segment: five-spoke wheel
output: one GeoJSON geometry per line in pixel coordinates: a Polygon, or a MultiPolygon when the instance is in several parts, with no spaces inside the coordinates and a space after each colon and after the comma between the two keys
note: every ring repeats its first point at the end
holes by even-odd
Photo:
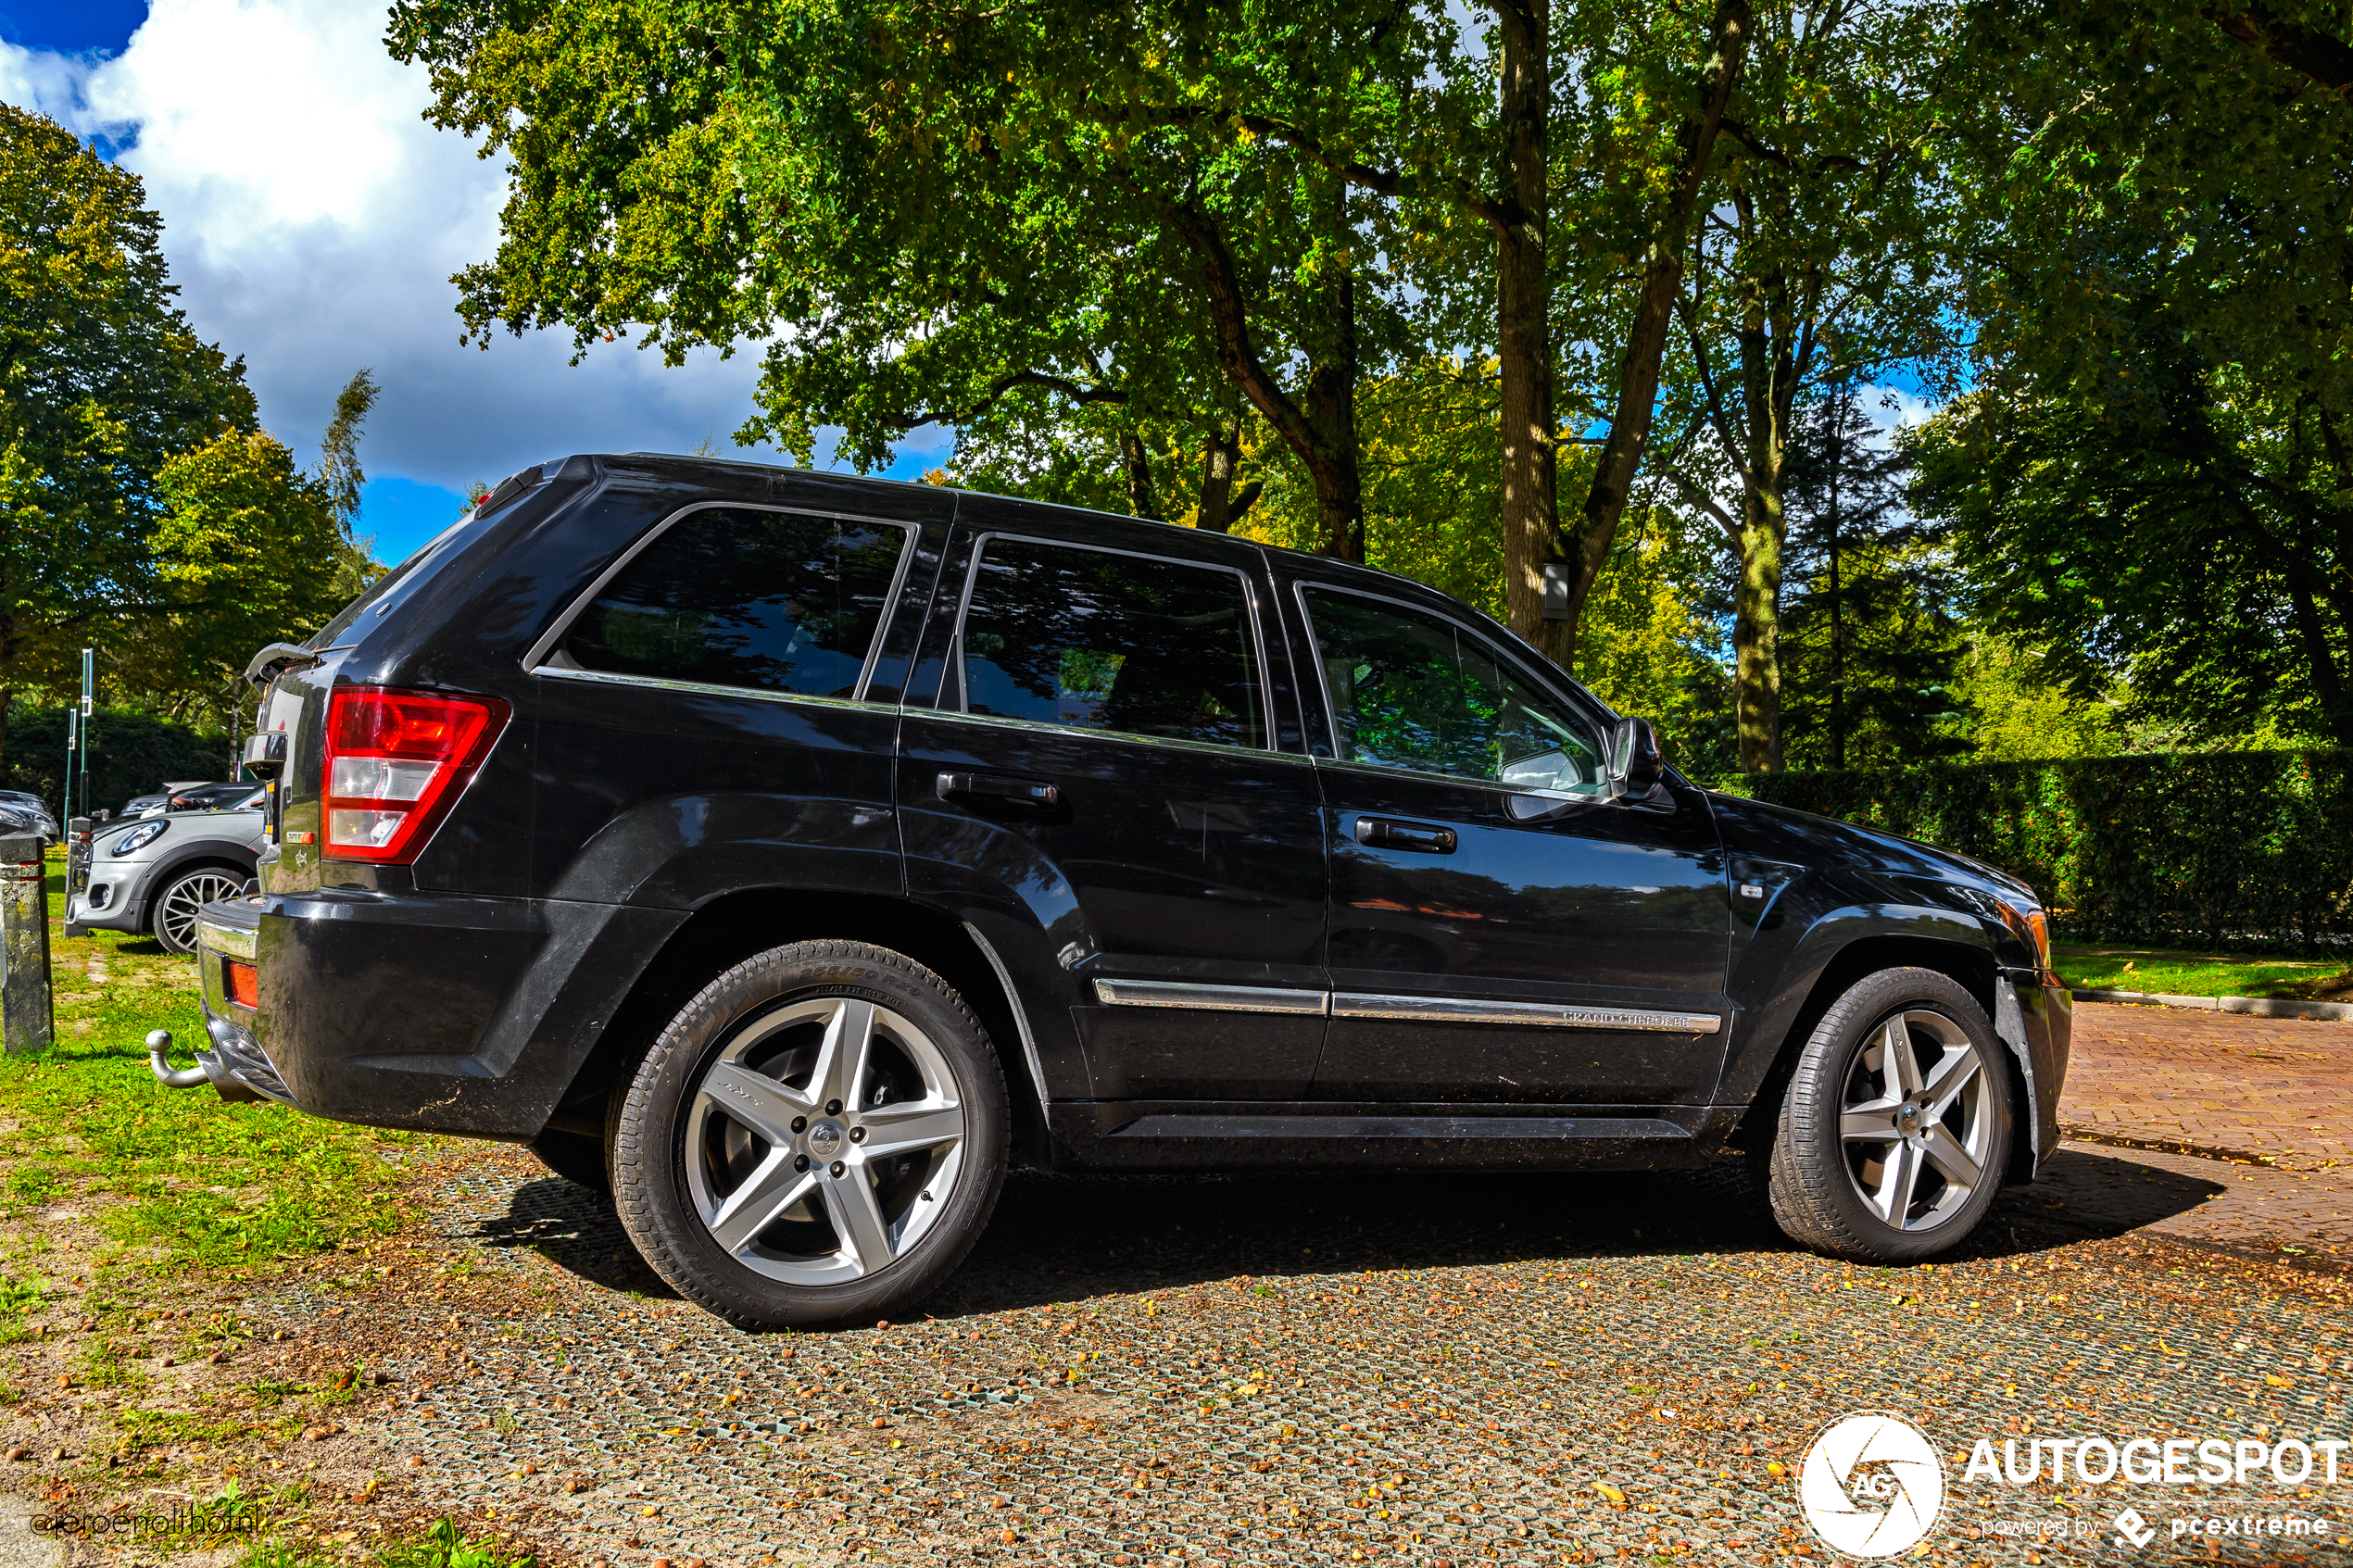
{"type": "Polygon", "coordinates": [[[761,955],[719,977],[674,1018],[625,1089],[613,1127],[612,1171],[617,1208],[650,1265],[682,1293],[746,1325],[814,1325],[886,1317],[927,1293],[976,1240],[1000,1185],[1008,1131],[1002,1071],[975,1017],[937,975],[898,954],[859,943],[801,943],[761,955]]]}
{"type": "Polygon", "coordinates": [[[1868,976],[1849,988],[1827,1011],[1799,1057],[1780,1110],[1768,1165],[1768,1191],[1775,1220],[1796,1240],[1835,1255],[1877,1262],[1918,1261],[1948,1249],[1973,1231],[1993,1201],[2008,1163],[2012,1126],[2007,1058],[1982,1005],[1962,985],[1941,972],[1893,968],[1868,976]]]}
{"type": "Polygon", "coordinates": [[[698,1214],[722,1249],[752,1269],[787,1282],[814,1285],[853,1280],[889,1265],[919,1243],[940,1214],[960,1176],[966,1123],[949,1060],[921,1029],[895,1010],[855,997],[820,997],[777,1009],[748,1024],[705,1069],[688,1114],[686,1139],[686,1176],[698,1214]]]}
{"type": "Polygon", "coordinates": [[[1856,1055],[1848,1076],[1840,1121],[1848,1173],[1860,1195],[1882,1222],[1906,1231],[1925,1231],[1950,1222],[1985,1180],[1985,1158],[1996,1113],[1989,1102],[1989,1081],[1982,1054],[1957,1023],[1937,1012],[1906,1009],[1880,1022],[1876,1040],[1856,1055]]]}

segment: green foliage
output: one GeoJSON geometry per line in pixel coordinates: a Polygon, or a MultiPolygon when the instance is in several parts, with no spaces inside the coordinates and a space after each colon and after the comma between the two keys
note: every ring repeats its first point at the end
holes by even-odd
{"type": "MultiPolygon", "coordinates": [[[[101,708],[93,714],[87,728],[92,807],[120,810],[126,800],[171,782],[226,779],[232,776],[228,740],[143,713],[101,708]]],[[[33,793],[55,808],[63,801],[68,709],[57,707],[15,710],[5,734],[5,787],[33,793]]]]}
{"type": "Polygon", "coordinates": [[[196,339],[175,305],[159,247],[159,220],[145,207],[138,178],[100,158],[53,120],[0,105],[0,690],[71,659],[71,629],[142,591],[145,582],[145,536],[165,506],[157,477],[170,456],[255,422],[255,407],[241,365],[196,339]]]}
{"type": "Polygon", "coordinates": [[[390,1544],[377,1555],[381,1568],[529,1568],[536,1561],[531,1554],[515,1552],[496,1541],[471,1540],[463,1536],[453,1520],[445,1517],[433,1525],[422,1538],[390,1544]]]}
{"type": "MultiPolygon", "coordinates": [[[[1919,436],[1921,509],[1946,521],[1987,624],[2043,652],[2078,696],[2094,700],[2122,683],[2200,738],[2263,727],[2353,745],[2353,319],[2345,290],[2353,247],[2345,215],[2344,170],[2353,153],[2353,107],[2233,39],[2198,0],[2109,7],[2082,0],[1981,0],[1961,46],[1978,90],[1954,99],[1954,131],[1974,153],[1969,241],[1956,251],[1979,331],[1977,388],[1919,436]]],[[[2274,10],[2341,34],[2344,12],[2292,2],[2274,10]]]]}
{"type": "Polygon", "coordinates": [[[2089,940],[2197,944],[2206,947],[2337,949],[2353,941],[2353,750],[2132,757],[1768,775],[1744,781],[1755,797],[1919,838],[1998,866],[2033,885],[2068,934],[2089,940]]]}
{"type": "Polygon", "coordinates": [[[1905,512],[1902,481],[1911,466],[1907,451],[1875,446],[1856,392],[1845,384],[1800,412],[1786,469],[1790,533],[1780,652],[1787,694],[1784,708],[1786,761],[1806,768],[1886,767],[1952,759],[1972,748],[1963,733],[1971,716],[1954,687],[1964,638],[1953,610],[1957,586],[1948,560],[1905,512]]]}

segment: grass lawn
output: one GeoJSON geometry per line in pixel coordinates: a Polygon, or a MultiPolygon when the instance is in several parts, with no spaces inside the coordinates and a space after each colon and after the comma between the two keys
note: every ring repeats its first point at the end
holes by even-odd
{"type": "Polygon", "coordinates": [[[209,1086],[171,1090],[152,1079],[144,1041],[150,1029],[170,1029],[179,1067],[202,1034],[194,961],[167,955],[154,939],[107,933],[69,941],[63,936],[62,859],[48,861],[56,1044],[42,1055],[0,1054],[0,1436],[1,1468],[61,1506],[84,1511],[151,1486],[183,1486],[194,1505],[186,1548],[242,1545],[244,1568],[310,1568],[371,1560],[381,1568],[512,1568],[527,1556],[424,1512],[432,1502],[404,1496],[374,1512],[367,1547],[326,1533],[338,1517],[366,1517],[391,1478],[380,1474],[339,1495],[297,1444],[305,1431],[351,1418],[366,1382],[359,1362],[314,1370],[273,1364],[244,1303],[302,1278],[316,1289],[350,1289],[401,1265],[421,1273],[432,1261],[396,1233],[410,1217],[405,1198],[434,1168],[465,1147],[447,1139],[329,1123],[271,1103],[224,1103],[209,1086]]]}
{"type": "Polygon", "coordinates": [[[2339,961],[2217,954],[2155,948],[2058,944],[2054,948],[2054,963],[2064,979],[2075,989],[2108,989],[2206,997],[2229,996],[2353,1001],[2353,977],[2339,961]]]}

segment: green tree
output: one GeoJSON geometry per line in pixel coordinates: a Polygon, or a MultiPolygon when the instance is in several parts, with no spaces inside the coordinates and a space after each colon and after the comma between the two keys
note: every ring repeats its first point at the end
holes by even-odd
{"type": "Polygon", "coordinates": [[[1784,469],[1789,551],[1780,652],[1790,696],[1783,711],[1788,761],[1811,768],[1913,766],[1968,753],[1970,713],[1956,689],[1966,636],[1957,614],[1960,583],[1942,548],[1906,510],[1905,490],[1915,459],[1907,447],[1877,442],[1856,389],[1849,383],[1798,411],[1784,469]]]}
{"type": "Polygon", "coordinates": [[[1785,0],[1764,7],[1746,70],[1724,127],[1727,154],[1722,199],[1706,218],[1676,307],[1689,351],[1670,389],[1671,451],[1662,466],[1687,504],[1716,521],[1738,568],[1733,634],[1743,771],[1773,771],[1782,765],[1780,603],[1787,531],[1785,493],[1794,411],[1832,384],[1866,379],[1892,366],[1944,360],[1954,337],[1947,265],[1954,211],[1936,125],[1951,84],[1952,8],[1937,3],[1894,7],[1811,6],[1785,0]]]}
{"type": "Polygon", "coordinates": [[[148,696],[176,719],[220,706],[256,649],[271,642],[297,638],[321,627],[349,596],[339,590],[350,567],[330,485],[299,470],[286,448],[263,431],[232,432],[165,461],[156,479],[166,510],[150,537],[150,597],[122,629],[116,672],[127,686],[148,696]]]}
{"type": "Polygon", "coordinates": [[[17,690],[66,684],[74,652],[97,624],[145,601],[153,586],[147,539],[168,507],[159,476],[170,458],[234,431],[251,431],[257,411],[241,367],[195,337],[177,307],[158,245],[160,226],[136,177],[99,158],[62,127],[42,117],[0,104],[0,736],[17,690]]]}
{"type": "Polygon", "coordinates": [[[1988,626],[2031,650],[2086,703],[2128,689],[2136,711],[2177,723],[2199,743],[2266,727],[2353,743],[2353,310],[2345,170],[2353,165],[2353,107],[2247,41],[2233,18],[2338,27],[2342,17],[2303,6],[2206,7],[2183,0],[2123,8],[1980,0],[1962,46],[1976,89],[1952,100],[1974,165],[1965,268],[1977,320],[1976,390],[1921,434],[1920,510],[1946,521],[1988,626]]]}

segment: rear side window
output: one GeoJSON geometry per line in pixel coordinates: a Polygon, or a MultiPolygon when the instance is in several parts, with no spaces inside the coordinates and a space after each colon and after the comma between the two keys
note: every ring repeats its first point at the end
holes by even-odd
{"type": "Polygon", "coordinates": [[[1055,724],[1246,747],[1265,746],[1264,707],[1244,583],[1237,573],[1216,568],[1013,539],[991,539],[977,563],[963,626],[963,670],[965,711],[1055,724]]]}
{"type": "Polygon", "coordinates": [[[745,508],[699,509],[678,521],[629,562],[576,620],[561,646],[573,662],[590,670],[839,698],[854,696],[911,533],[903,527],[745,508]]]}

